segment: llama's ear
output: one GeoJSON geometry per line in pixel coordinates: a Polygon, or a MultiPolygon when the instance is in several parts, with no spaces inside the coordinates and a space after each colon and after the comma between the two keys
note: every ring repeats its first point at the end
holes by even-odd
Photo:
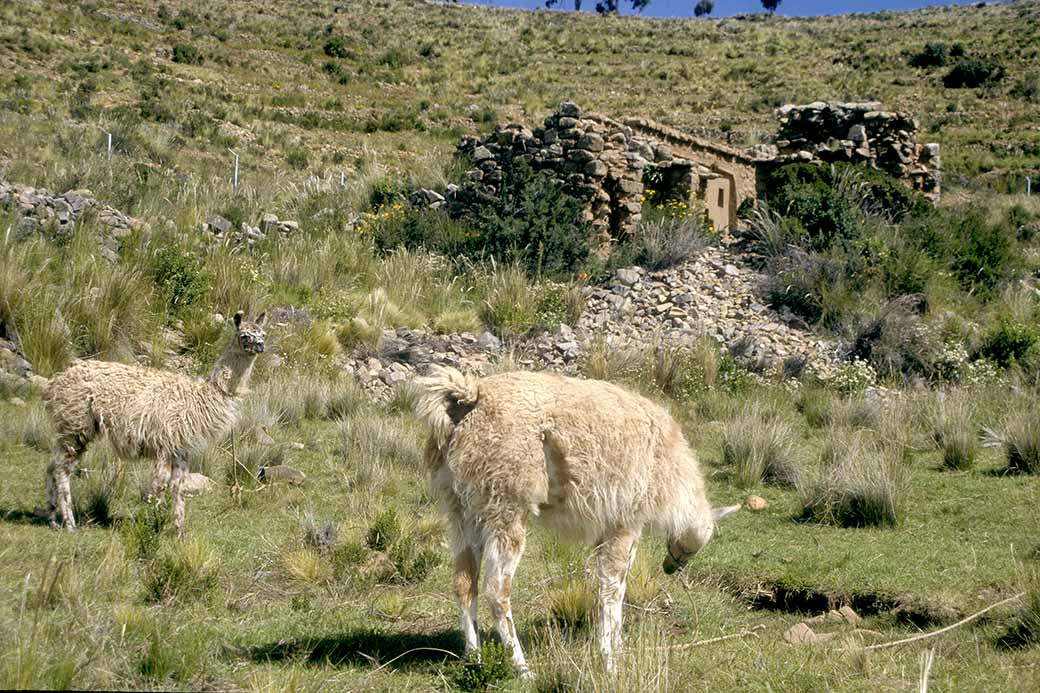
{"type": "Polygon", "coordinates": [[[723,518],[741,509],[742,505],[734,505],[717,508],[713,508],[712,511],[715,522],[717,522],[723,518]]]}
{"type": "Polygon", "coordinates": [[[244,312],[240,310],[235,313],[233,317],[234,324],[237,330],[240,326],[244,316],[244,312]]]}
{"type": "Polygon", "coordinates": [[[266,312],[262,312],[254,321],[256,325],[261,327],[265,324],[266,320],[266,312]]]}

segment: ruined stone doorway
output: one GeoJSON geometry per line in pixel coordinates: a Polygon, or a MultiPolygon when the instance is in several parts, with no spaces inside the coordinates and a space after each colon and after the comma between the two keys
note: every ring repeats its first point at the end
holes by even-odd
{"type": "Polygon", "coordinates": [[[730,179],[723,177],[718,177],[707,180],[704,196],[707,217],[716,231],[722,231],[731,227],[735,216],[734,201],[734,185],[730,179]]]}

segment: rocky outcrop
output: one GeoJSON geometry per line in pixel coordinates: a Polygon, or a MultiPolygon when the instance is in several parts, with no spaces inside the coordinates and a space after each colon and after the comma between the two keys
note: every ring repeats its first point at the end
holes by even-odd
{"type": "Polygon", "coordinates": [[[900,179],[908,181],[913,188],[931,196],[939,195],[941,180],[941,164],[939,144],[918,144],[919,123],[909,113],[884,111],[878,102],[852,103],[815,102],[807,105],[786,105],[777,110],[780,125],[776,144],[778,151],[777,164],[795,161],[848,162],[872,166],[900,179]]]}
{"type": "Polygon", "coordinates": [[[91,226],[96,232],[101,254],[109,260],[115,262],[124,239],[134,231],[145,228],[144,222],[97,201],[92,192],[85,189],[71,190],[59,195],[42,188],[0,181],[0,208],[14,210],[19,216],[15,229],[20,237],[43,234],[58,240],[70,237],[87,214],[91,216],[98,222],[91,226]]]}

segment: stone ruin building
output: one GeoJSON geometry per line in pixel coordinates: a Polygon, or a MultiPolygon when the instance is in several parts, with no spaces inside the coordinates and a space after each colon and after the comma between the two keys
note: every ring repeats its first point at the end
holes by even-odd
{"type": "Polygon", "coordinates": [[[643,196],[651,177],[659,195],[701,206],[716,229],[735,228],[741,204],[753,204],[763,195],[762,184],[767,172],[790,162],[848,162],[868,164],[903,180],[908,186],[934,198],[940,191],[939,145],[917,143],[918,124],[909,114],[885,112],[878,103],[817,103],[779,108],[780,129],[775,145],[760,145],[744,150],[697,138],[643,118],[613,119],[600,114],[586,113],[572,102],[565,102],[535,130],[513,123],[498,126],[492,133],[480,137],[466,136],[458,143],[457,154],[473,162],[467,186],[449,188],[447,201],[431,191],[420,191],[414,202],[459,209],[475,191],[494,195],[502,178],[502,168],[509,159],[523,159],[535,169],[553,176],[567,192],[585,200],[584,218],[593,227],[596,239],[605,242],[633,232],[641,217],[643,196]]]}

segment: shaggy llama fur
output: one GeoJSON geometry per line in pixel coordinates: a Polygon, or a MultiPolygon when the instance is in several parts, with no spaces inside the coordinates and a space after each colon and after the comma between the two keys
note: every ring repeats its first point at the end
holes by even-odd
{"type": "Polygon", "coordinates": [[[440,497],[449,516],[455,556],[454,585],[467,652],[478,649],[477,585],[482,557],[486,568],[484,583],[499,636],[521,674],[530,675],[513,623],[510,601],[512,579],[524,549],[527,523],[532,516],[564,535],[595,545],[599,586],[599,644],[607,669],[613,668],[613,650],[620,644],[622,603],[637,541],[646,526],[667,536],[666,573],[677,571],[710,540],[717,520],[741,506],[713,510],[706,498],[704,476],[677,423],[661,406],[610,383],[576,379],[548,373],[513,372],[479,379],[464,376],[455,369],[435,367],[432,376],[417,381],[425,390],[416,403],[416,413],[432,427],[426,452],[434,494],[440,497]]]}
{"type": "Polygon", "coordinates": [[[106,434],[117,454],[123,458],[150,457],[156,459],[151,491],[158,499],[167,485],[172,499],[174,528],[183,535],[184,507],[182,484],[187,472],[188,459],[228,433],[238,420],[238,396],[247,383],[257,354],[264,351],[263,313],[253,322],[245,321],[241,311],[234,316],[235,332],[207,380],[161,370],[104,361],[78,360],[50,380],[43,399],[57,434],[56,454],[47,471],[47,513],[52,526],[57,527],[56,512],[60,509],[66,529],[76,529],[69,478],[89,443],[100,434],[106,434]]]}

